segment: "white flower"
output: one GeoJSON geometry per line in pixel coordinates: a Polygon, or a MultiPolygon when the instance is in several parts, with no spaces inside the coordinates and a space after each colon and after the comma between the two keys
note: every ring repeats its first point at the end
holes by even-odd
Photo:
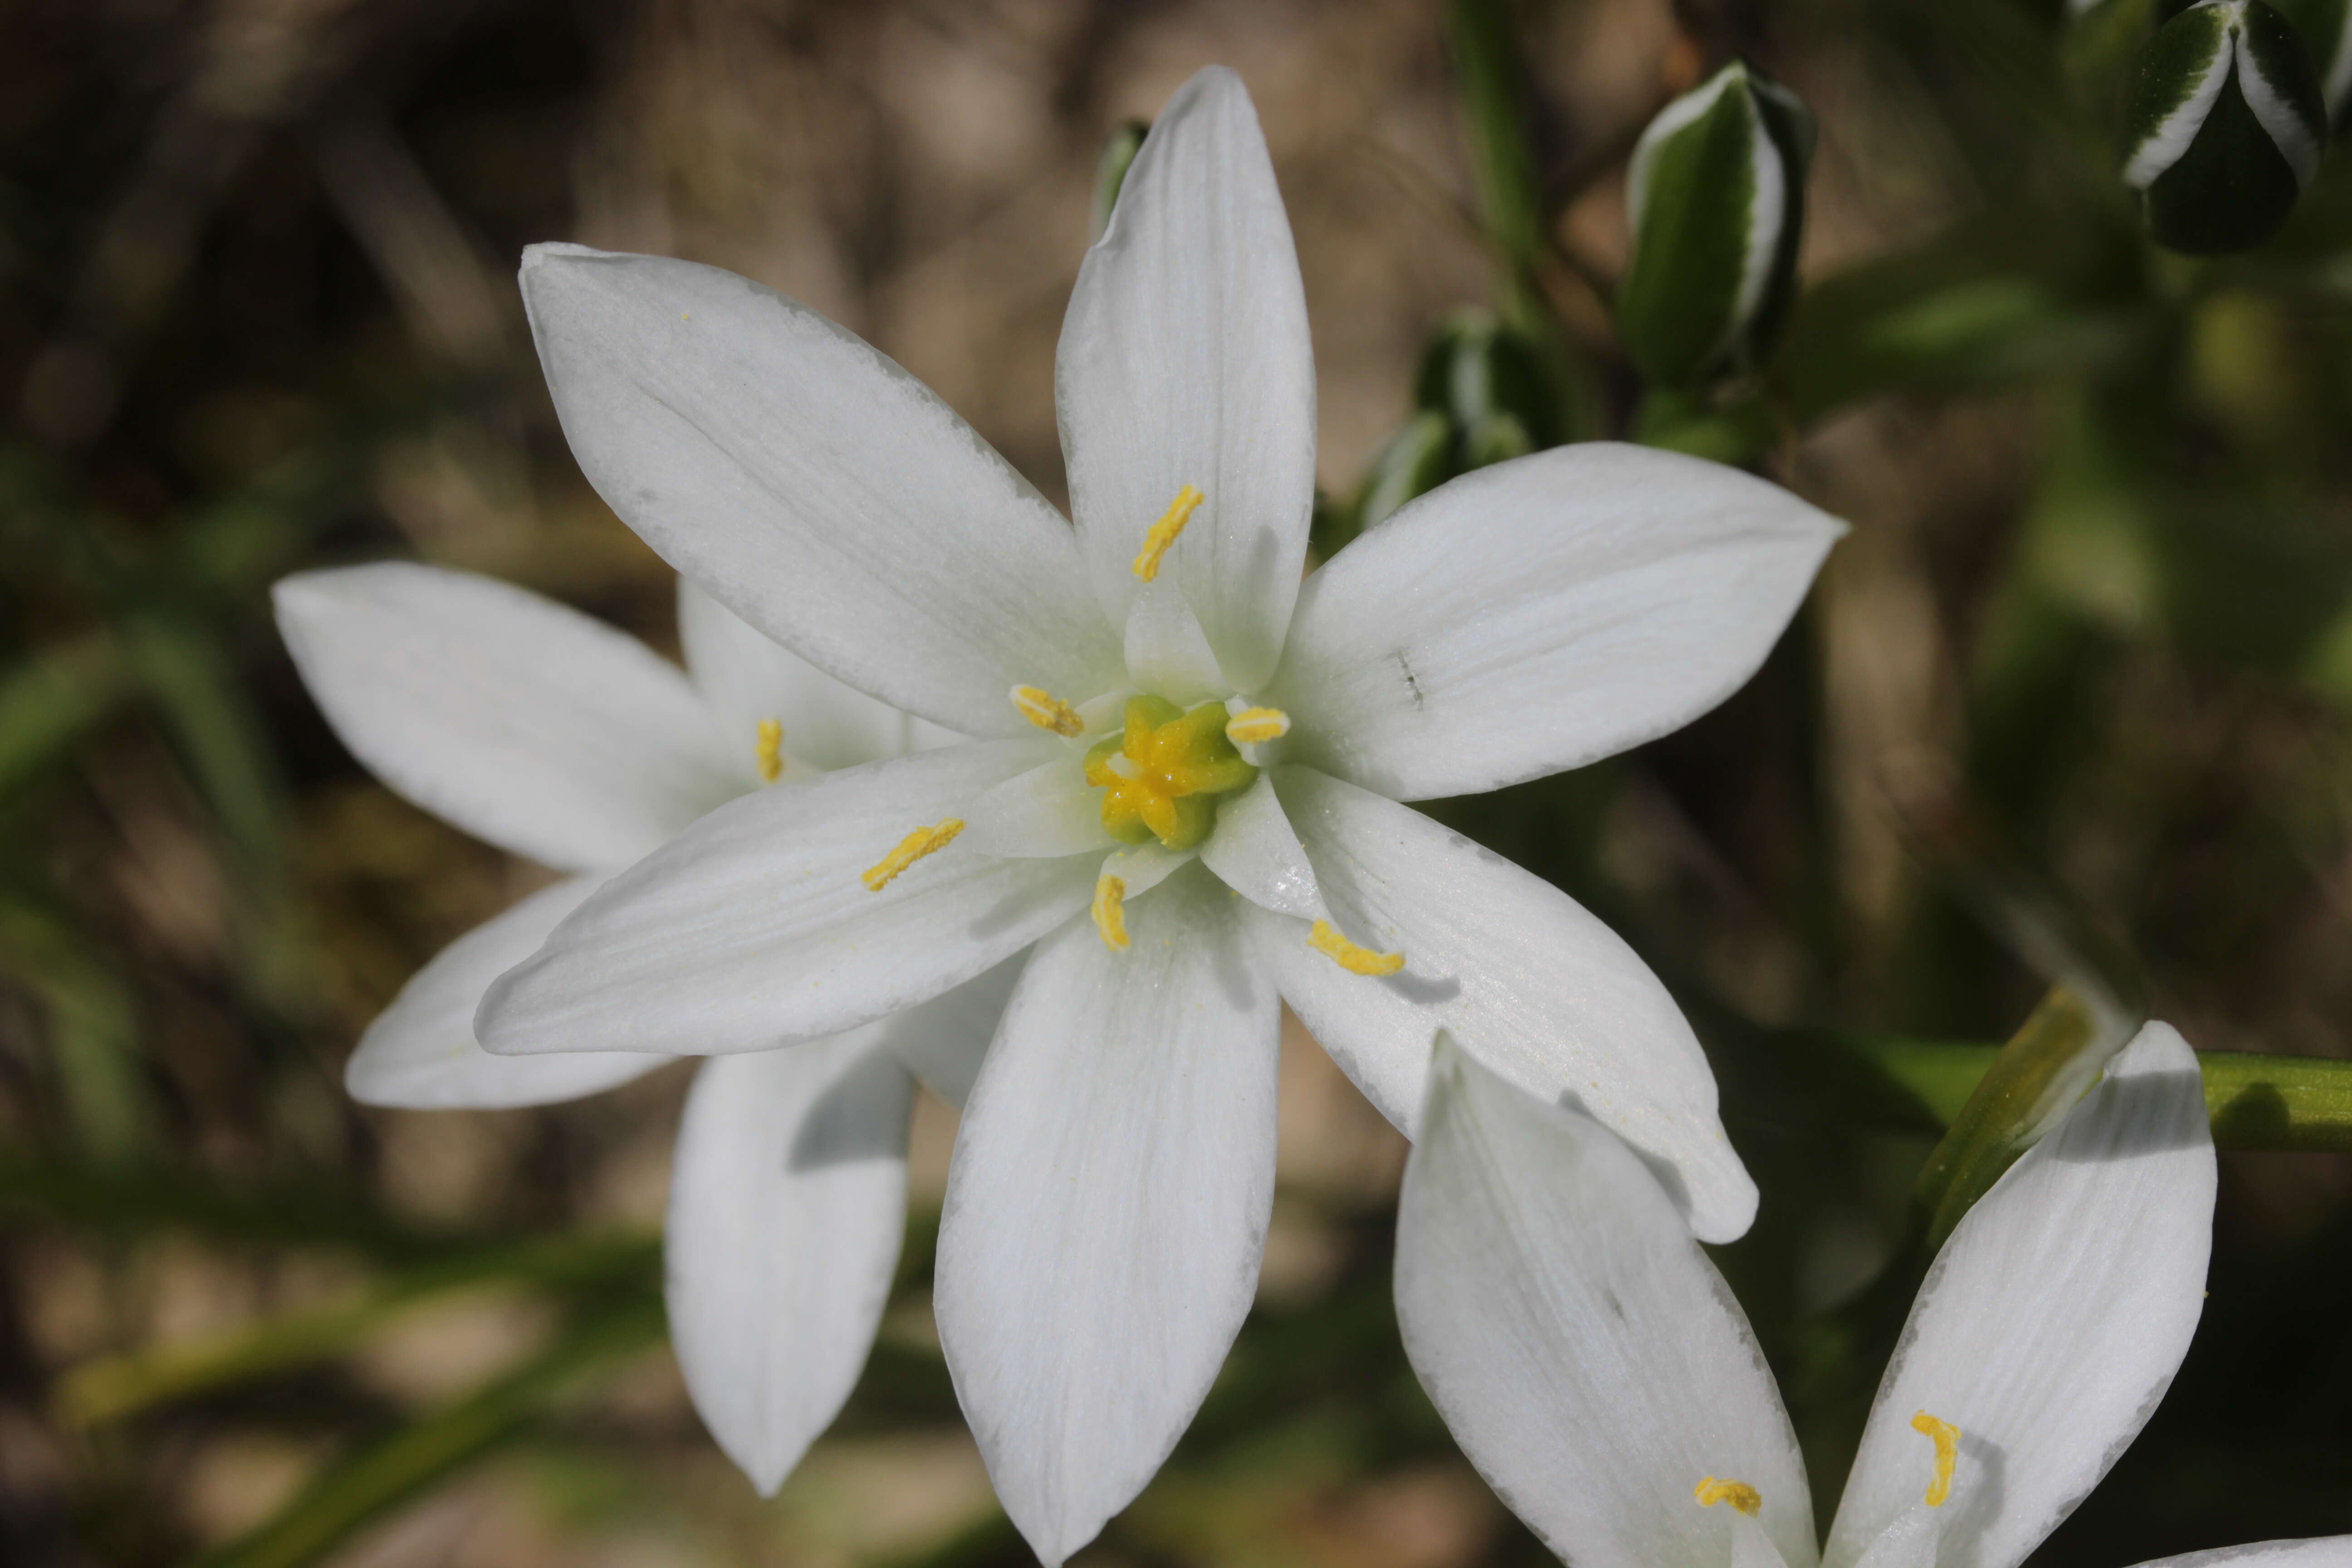
{"type": "MultiPolygon", "coordinates": [[[[278,620],[307,685],[349,749],[393,788],[472,835],[572,875],[456,941],[427,964],[366,1032],[346,1071],[351,1092],[367,1104],[428,1109],[544,1105],[618,1086],[671,1059],[648,1054],[489,1055],[474,1041],[473,1014],[494,976],[526,957],[606,879],[719,805],[763,784],[938,743],[932,727],[839,685],[761,637],[707,597],[681,584],[680,622],[691,678],[622,633],[517,587],[467,574],[397,563],[302,574],[276,585],[278,620]]],[[[968,1089],[1013,978],[1008,965],[914,1009],[790,1050],[710,1059],[696,1077],[677,1142],[666,1255],[671,1333],[696,1405],[730,1456],[772,1492],[843,1404],[866,1358],[895,1268],[904,1225],[905,1152],[912,1069],[957,1102],[968,1089]]]]}
{"type": "Polygon", "coordinates": [[[1791,616],[1839,525],[1772,486],[1727,468],[1635,447],[1585,445],[1479,471],[1404,509],[1300,584],[1314,479],[1314,379],[1300,279],[1269,158],[1240,80],[1210,68],[1180,91],[1151,132],[1081,273],[1062,334],[1056,380],[1075,528],[908,374],[837,325],[739,277],[673,260],[541,246],[522,268],[535,336],[571,446],[599,492],[665,557],[751,623],[853,686],[980,740],[735,803],[612,883],[492,990],[478,1023],[490,1049],[737,1051],[841,1029],[927,997],[1037,942],[964,1112],[944,1215],[935,1304],[956,1387],[1009,1512],[1044,1560],[1059,1563],[1143,1486],[1191,1420],[1250,1303],[1272,1197],[1278,1003],[1286,998],[1367,1094],[1401,1125],[1416,1114],[1435,1027],[1455,1025],[1512,1080],[1549,1099],[1570,1094],[1678,1174],[1695,1226],[1725,1238],[1749,1224],[1755,1191],[1722,1134],[1707,1064],[1668,994],[1622,941],[1559,891],[1396,802],[1486,791],[1583,763],[1677,728],[1744,682],[1791,616]]]}
{"type": "MultiPolygon", "coordinates": [[[[1586,1116],[1532,1100],[1442,1043],[1421,1140],[1410,1158],[1400,1219],[1396,1294],[1408,1354],[1465,1452],[1500,1495],[1565,1560],[1591,1568],[2016,1568],[2094,1487],[2148,1418],[2186,1352],[2201,1310],[2217,1173],[2196,1056],[2169,1026],[2151,1023],[2110,1065],[2104,1081],[2011,1167],[1957,1226],[1930,1269],[1878,1393],[1826,1545],[1817,1548],[1805,1470],[1779,1395],[1741,1310],[1642,1160],[1586,1116]]],[[[2170,1560],[2341,1568],[2352,1560],[2352,1537],[2170,1560]]]]}

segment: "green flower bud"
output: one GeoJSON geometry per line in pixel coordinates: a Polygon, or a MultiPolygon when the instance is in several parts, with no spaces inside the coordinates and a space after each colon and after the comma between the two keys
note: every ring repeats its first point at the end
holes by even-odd
{"type": "Polygon", "coordinates": [[[1129,120],[1118,124],[1107,137],[1099,155],[1090,212],[1090,235],[1097,240],[1108,226],[1123,182],[1150,127],[1139,120],[1129,120]]]}
{"type": "Polygon", "coordinates": [[[2141,53],[2129,102],[2124,181],[2143,194],[2149,230],[2159,244],[2188,254],[2217,254],[2255,247],[2278,229],[2315,170],[2325,133],[2326,113],[2318,80],[2302,39],[2278,11],[2259,0],[2200,0],[2164,24],[2141,53]]]}
{"type": "Polygon", "coordinates": [[[1736,61],[1701,87],[1667,106],[1645,131],[1631,159],[1627,187],[1634,249],[1616,305],[1622,337],[1638,370],[1654,384],[1680,386],[1752,368],[1767,355],[1792,299],[1805,185],[1814,139],[1812,118],[1792,93],[1736,61]]]}
{"type": "MultiPolygon", "coordinates": [[[[2270,4],[2299,35],[2319,78],[2323,98],[2331,124],[2341,113],[2348,92],[2352,92],[2352,0],[2270,0],[2270,4]]],[[[2159,0],[2155,17],[2159,26],[2190,7],[2195,0],[2159,0]]]]}

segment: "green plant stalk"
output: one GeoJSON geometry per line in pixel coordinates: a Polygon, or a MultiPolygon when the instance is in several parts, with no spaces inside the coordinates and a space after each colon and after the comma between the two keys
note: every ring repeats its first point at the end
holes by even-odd
{"type": "Polygon", "coordinates": [[[521,1284],[563,1291],[625,1285],[649,1291],[659,1286],[661,1245],[656,1237],[627,1235],[551,1238],[476,1249],[386,1279],[357,1300],[278,1316],[225,1335],[191,1343],[166,1345],[95,1360],[74,1369],[59,1383],[54,1403],[66,1423],[82,1427],[128,1415],[153,1405],[343,1354],[409,1310],[456,1291],[489,1285],[521,1284]]]}
{"type": "Polygon", "coordinates": [[[199,1561],[199,1568],[293,1568],[317,1562],[379,1514],[525,1433],[548,1408],[661,1337],[665,1320],[658,1298],[635,1296],[580,1321],[545,1350],[469,1396],[426,1415],[329,1469],[311,1482],[290,1504],[251,1533],[199,1561]]]}
{"type": "MultiPolygon", "coordinates": [[[[2216,1147],[2235,1152],[2352,1152],[2352,1061],[2252,1053],[2200,1052],[2199,1059],[2216,1147]]],[[[1927,1041],[1899,1037],[1855,1037],[1844,1042],[1908,1091],[1937,1123],[1949,1126],[2000,1053],[1999,1046],[1969,1042],[1927,1041]]]]}
{"type": "Polygon", "coordinates": [[[1446,16],[1457,93],[1467,127],[1481,215],[1502,275],[1501,316],[1541,346],[1552,375],[1565,440],[1589,439],[1599,434],[1597,402],[1588,368],[1550,306],[1541,280],[1551,256],[1546,205],[1533,153],[1524,74],[1514,39],[1508,0],[1451,0],[1446,16]]]}

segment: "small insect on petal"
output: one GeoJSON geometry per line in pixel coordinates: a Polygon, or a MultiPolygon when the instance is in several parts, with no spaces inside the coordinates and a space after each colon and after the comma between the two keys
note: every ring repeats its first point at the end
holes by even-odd
{"type": "Polygon", "coordinates": [[[1700,1506],[1712,1507],[1718,1503],[1727,1503],[1738,1512],[1752,1518],[1759,1513],[1762,1502],[1759,1491],[1749,1483],[1709,1476],[1703,1479],[1694,1489],[1694,1494],[1700,1506]]]}
{"type": "Polygon", "coordinates": [[[950,817],[932,826],[918,828],[907,835],[882,860],[861,874],[861,879],[870,890],[879,892],[911,865],[949,845],[967,826],[963,819],[950,817]]]}
{"type": "Polygon", "coordinates": [[[1133,575],[1146,583],[1156,580],[1162,560],[1182,531],[1190,517],[1204,500],[1203,494],[1189,483],[1182,486],[1164,514],[1148,531],[1143,547],[1132,564],[1133,575]]]}
{"type": "Polygon", "coordinates": [[[784,728],[777,719],[770,718],[760,721],[757,727],[756,757],[758,771],[763,783],[772,784],[777,781],[783,770],[782,748],[784,737],[784,728]]]}
{"type": "Polygon", "coordinates": [[[1381,953],[1349,941],[1327,920],[1317,920],[1312,927],[1309,939],[1310,945],[1329,957],[1342,968],[1352,973],[1370,977],[1379,977],[1395,973],[1404,967],[1405,958],[1402,953],[1381,953]]]}
{"type": "Polygon", "coordinates": [[[1916,1413],[1911,1422],[1913,1428],[1932,1439],[1936,1452],[1934,1479],[1922,1500],[1927,1507],[1940,1507],[1948,1497],[1956,1466],[1960,1432],[1958,1427],[1923,1410],[1916,1413]]]}
{"type": "Polygon", "coordinates": [[[1037,687],[1020,685],[1013,688],[1010,694],[1013,706],[1034,724],[1065,737],[1075,737],[1082,733],[1085,727],[1084,721],[1074,707],[1037,687]]]}
{"type": "Polygon", "coordinates": [[[1092,917],[1104,943],[1114,952],[1125,952],[1130,947],[1130,941],[1124,921],[1125,883],[1119,877],[1105,872],[1099,879],[1092,906],[1092,917]]]}

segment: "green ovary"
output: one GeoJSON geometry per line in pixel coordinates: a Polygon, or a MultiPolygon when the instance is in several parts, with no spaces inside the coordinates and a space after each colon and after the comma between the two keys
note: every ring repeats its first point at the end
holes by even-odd
{"type": "Polygon", "coordinates": [[[1224,731],[1228,717],[1224,706],[1213,700],[1185,711],[1161,698],[1137,695],[1127,702],[1123,734],[1104,739],[1088,752],[1084,762],[1087,783],[1106,790],[1100,812],[1105,827],[1121,842],[1139,845],[1154,838],[1171,851],[1194,848],[1207,837],[1214,823],[1217,796],[1247,787],[1259,770],[1243,759],[1224,731]]]}

